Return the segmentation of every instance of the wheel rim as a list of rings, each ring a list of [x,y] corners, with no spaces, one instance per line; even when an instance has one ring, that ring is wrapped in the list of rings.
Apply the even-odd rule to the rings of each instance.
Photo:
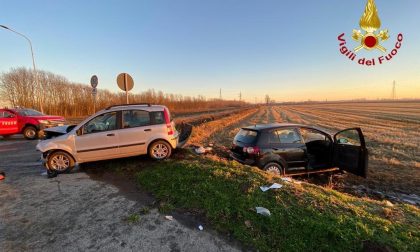
[[[50,164],[51,168],[58,171],[62,171],[66,170],[69,166],[70,162],[69,158],[67,156],[63,155],[59,154],[61,155],[56,155],[52,157]]]
[[[273,165],[272,165],[268,167],[267,166],[266,170],[268,173],[277,174],[275,175],[280,175],[280,170],[277,166]]]
[[[164,144],[156,144],[152,149],[152,154],[155,158],[160,159],[162,159],[168,156],[169,151],[168,147]]]
[[[32,129],[27,129],[26,131],[26,135],[28,138],[32,138],[35,137],[36,133],[36,131]]]

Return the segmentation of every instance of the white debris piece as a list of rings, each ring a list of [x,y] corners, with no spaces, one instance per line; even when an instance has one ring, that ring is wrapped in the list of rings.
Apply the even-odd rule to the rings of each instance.
[[[280,179],[286,182],[290,182],[291,184],[292,180],[290,177],[283,177]]]
[[[256,207],[256,209],[257,213],[265,216],[270,216],[271,214],[269,210],[263,207]]]
[[[173,216],[165,216],[166,219],[172,221],[173,221]]]
[[[202,154],[206,153],[206,149],[205,148],[201,146],[202,147],[195,148],[195,152],[198,154]]]
[[[394,205],[394,204],[387,200],[385,200],[385,205],[388,207],[393,207]]]
[[[272,185],[268,187],[269,186],[260,186],[260,188],[263,192],[267,191],[271,189],[279,189],[283,186],[277,183],[273,183]]]
[[[47,176],[48,175],[47,171],[43,172],[42,171],[41,176]]]
[[[198,228],[201,232],[203,230],[203,226],[201,225],[199,225]]]

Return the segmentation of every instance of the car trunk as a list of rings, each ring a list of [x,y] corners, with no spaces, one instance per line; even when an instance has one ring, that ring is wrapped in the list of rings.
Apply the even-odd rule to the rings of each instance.
[[[246,159],[250,157],[250,154],[245,151],[244,152],[244,148],[250,147],[254,147],[256,145],[259,133],[258,131],[244,128],[242,128],[235,137],[233,141],[233,144],[231,150],[232,154],[237,158],[245,160]]]

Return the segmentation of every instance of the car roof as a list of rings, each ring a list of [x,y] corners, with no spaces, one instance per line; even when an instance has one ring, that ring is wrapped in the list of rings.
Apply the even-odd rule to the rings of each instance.
[[[152,111],[162,111],[167,107],[163,105],[139,104],[128,104],[126,105],[117,105],[111,106],[101,111],[101,112],[110,111],[117,111],[131,109],[141,110]]]
[[[292,123],[272,123],[270,124],[258,124],[250,126],[244,127],[242,128],[245,129],[259,131],[269,130],[279,128],[295,127],[300,128],[308,128],[317,130],[328,134],[332,134],[332,132],[324,128],[317,126],[313,125],[309,125]]]

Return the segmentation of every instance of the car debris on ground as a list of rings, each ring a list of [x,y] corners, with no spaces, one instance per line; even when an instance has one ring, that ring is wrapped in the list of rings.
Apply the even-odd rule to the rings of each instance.
[[[282,177],[281,180],[285,182],[297,184],[301,184],[302,183],[301,181],[293,180],[292,178],[288,177]]]
[[[265,192],[266,191],[270,190],[271,189],[279,189],[283,186],[277,183],[274,183],[270,186],[260,186],[261,191]]]
[[[271,214],[269,210],[263,207],[256,207],[256,210],[257,214],[260,214],[264,216],[270,216]]]
[[[166,219],[170,221],[173,221],[174,220],[173,216],[165,216],[165,220]]]
[[[196,154],[203,154],[211,152],[213,149],[212,147],[208,147],[198,146],[200,147],[195,147],[194,150]]]
[[[0,180],[4,180],[6,176],[5,174],[6,173],[1,171],[0,174]]]

